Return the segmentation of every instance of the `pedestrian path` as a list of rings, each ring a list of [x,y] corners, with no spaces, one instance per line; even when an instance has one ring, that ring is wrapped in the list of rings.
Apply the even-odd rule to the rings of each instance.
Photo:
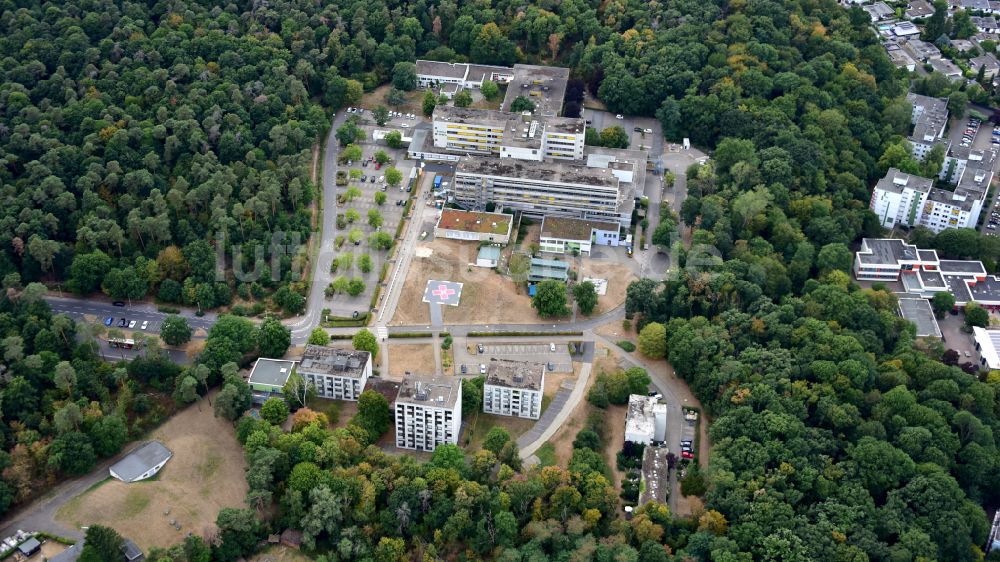
[[[592,363],[583,363],[580,375],[576,381],[572,391],[560,390],[533,428],[521,436],[517,441],[521,459],[527,459],[532,455],[561,428],[583,397],[585,392],[592,368]]]

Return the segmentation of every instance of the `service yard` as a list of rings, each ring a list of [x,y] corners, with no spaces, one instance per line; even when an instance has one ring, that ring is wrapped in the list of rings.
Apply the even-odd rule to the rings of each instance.
[[[398,306],[392,319],[393,325],[417,325],[430,323],[429,305],[422,301],[427,280],[446,280],[464,284],[459,306],[442,306],[443,322],[451,324],[523,324],[551,322],[538,317],[523,286],[487,268],[474,266],[479,246],[474,242],[464,242],[446,239],[436,239],[430,242],[418,244],[408,271]]]
[[[245,507],[244,498],[248,488],[245,481],[245,463],[242,448],[235,437],[232,425],[221,418],[216,418],[206,399],[180,412],[151,434],[148,439],[159,439],[173,452],[173,456],[156,476],[148,480],[128,484],[108,478],[63,505],[56,514],[57,522],[71,529],[93,524],[110,526],[132,540],[144,550],[154,547],[167,547],[178,543],[189,533],[205,536],[214,532],[214,523],[219,510],[225,507]]]
[[[604,279],[608,282],[606,294],[598,296],[598,305],[593,314],[599,314],[607,312],[624,303],[626,299],[627,288],[630,283],[639,279],[630,269],[621,263],[591,258],[584,258],[579,261],[580,279],[587,278]]]

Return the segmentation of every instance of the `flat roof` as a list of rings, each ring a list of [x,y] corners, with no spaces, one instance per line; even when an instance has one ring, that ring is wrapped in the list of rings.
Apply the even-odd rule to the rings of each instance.
[[[986,275],[985,267],[981,261],[965,260],[939,260],[939,270],[946,275],[950,273],[969,274],[979,274]]]
[[[369,352],[350,349],[329,347],[309,344],[305,349],[297,371],[300,375],[331,375],[340,377],[359,378],[365,374],[367,364],[371,356]]]
[[[620,224],[613,222],[598,221],[551,216],[547,216],[543,218],[540,236],[544,238],[554,238],[570,240],[590,240],[593,229],[620,232]]]
[[[464,79],[468,71],[468,64],[462,63],[453,63],[425,60],[416,60],[416,74],[419,75],[443,77],[458,79]]]
[[[527,390],[542,390],[545,366],[541,364],[503,359],[489,361],[485,384]]]
[[[509,111],[512,103],[519,96],[524,96],[536,105],[535,114],[546,116],[560,115],[570,72],[568,68],[518,64],[513,66],[513,77],[509,83],[502,107],[505,111]]]
[[[476,156],[466,156],[460,159],[456,167],[456,174],[467,174],[533,180],[545,182],[594,186],[618,189],[620,181],[609,168],[594,168],[562,162],[553,162],[549,161],[531,162],[510,158],[501,159]]]
[[[876,183],[876,189],[894,193],[901,193],[905,189],[911,189],[922,192],[926,192],[930,191],[933,185],[933,181],[927,178],[903,172],[895,168],[890,168],[885,175]]]
[[[922,298],[904,298],[899,300],[899,306],[900,316],[916,325],[916,335],[919,337],[934,337],[941,338],[942,334],[929,301]]]
[[[629,395],[628,409],[626,415],[625,431],[626,435],[640,433],[650,435],[650,439],[655,438],[655,421],[654,408],[659,403],[656,397],[634,394]]]
[[[278,387],[284,386],[293,370],[297,361],[265,358],[259,358],[255,363],[248,379],[248,384],[257,384]]]
[[[667,457],[669,450],[665,447],[645,446],[643,453],[641,478],[644,483],[643,491],[638,500],[638,505],[643,505],[651,501],[656,501],[665,505],[668,501],[669,491],[669,474]]]
[[[962,281],[967,288],[972,300],[991,305],[995,305],[1000,302],[1000,279],[991,275],[987,275],[984,280],[972,284]]]
[[[154,467],[167,460],[172,456],[172,452],[159,441],[153,440],[141,445],[110,467],[110,470],[122,480],[126,482],[132,481],[144,474]]]
[[[487,234],[509,234],[513,219],[513,214],[477,212],[446,208],[442,210],[437,224],[437,228]]]
[[[454,407],[461,392],[461,379],[456,377],[413,376],[415,375],[405,376],[400,386],[395,402],[413,404],[423,406],[450,409]]]
[[[877,265],[881,264],[890,265],[895,265],[902,261],[918,261],[919,257],[916,247],[908,244],[899,239],[885,239],[863,238],[862,243],[862,250],[858,253],[862,263]]]

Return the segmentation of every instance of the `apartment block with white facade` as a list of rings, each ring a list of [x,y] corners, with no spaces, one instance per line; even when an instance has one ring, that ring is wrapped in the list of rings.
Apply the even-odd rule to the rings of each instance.
[[[948,121],[947,100],[909,93],[906,98],[912,105],[911,122],[914,128],[909,140],[911,144],[914,157],[922,161],[936,144],[944,143],[947,152],[947,139],[943,138]]]
[[[509,360],[494,360],[489,363],[484,388],[483,409],[485,413],[534,419],[540,419],[544,386],[545,366],[541,364]]]
[[[890,228],[897,226],[913,227],[918,224],[928,195],[932,188],[933,182],[929,179],[902,172],[895,168],[890,168],[885,175],[875,186],[870,203],[870,208],[878,217],[883,227]]]
[[[314,345],[307,345],[302,358],[295,371],[307,382],[314,385],[319,396],[326,398],[356,401],[364,390],[367,381],[372,374],[371,354],[367,352]]]
[[[461,426],[462,397],[461,392],[462,380],[456,377],[431,377],[407,376],[403,380],[394,403],[396,438],[396,447],[421,451],[433,451],[439,444],[457,444]]]

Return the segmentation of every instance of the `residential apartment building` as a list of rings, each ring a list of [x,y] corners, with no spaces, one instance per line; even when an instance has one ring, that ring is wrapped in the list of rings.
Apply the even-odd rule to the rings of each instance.
[[[314,345],[307,345],[296,371],[306,382],[314,385],[319,396],[326,398],[355,401],[359,399],[372,372],[371,354],[368,352]]]
[[[484,387],[483,404],[483,412],[491,414],[519,417],[538,420],[541,414],[544,385],[545,366],[541,364],[507,360],[496,360],[489,363]]]
[[[406,376],[400,386],[398,394],[394,402],[396,446],[400,448],[422,451],[433,451],[439,444],[457,444],[461,426],[462,395],[461,391],[462,381],[457,377],[428,377]]]
[[[928,195],[932,188],[932,180],[902,172],[895,168],[890,168],[887,173],[875,186],[870,203],[871,210],[878,216],[883,227],[888,228],[899,226],[913,227],[918,224]]]
[[[932,180],[890,168],[885,176],[874,187],[870,204],[871,210],[878,216],[883,228],[924,226],[936,233],[949,228],[975,228],[985,203],[993,173],[993,152],[972,151],[964,147],[959,147],[946,157],[940,178],[957,184],[953,190],[934,188]]]
[[[947,100],[910,93],[906,97],[912,105],[911,122],[915,128],[908,140],[912,143],[914,157],[922,161],[935,145],[942,142],[947,142],[943,139],[948,120]]]

